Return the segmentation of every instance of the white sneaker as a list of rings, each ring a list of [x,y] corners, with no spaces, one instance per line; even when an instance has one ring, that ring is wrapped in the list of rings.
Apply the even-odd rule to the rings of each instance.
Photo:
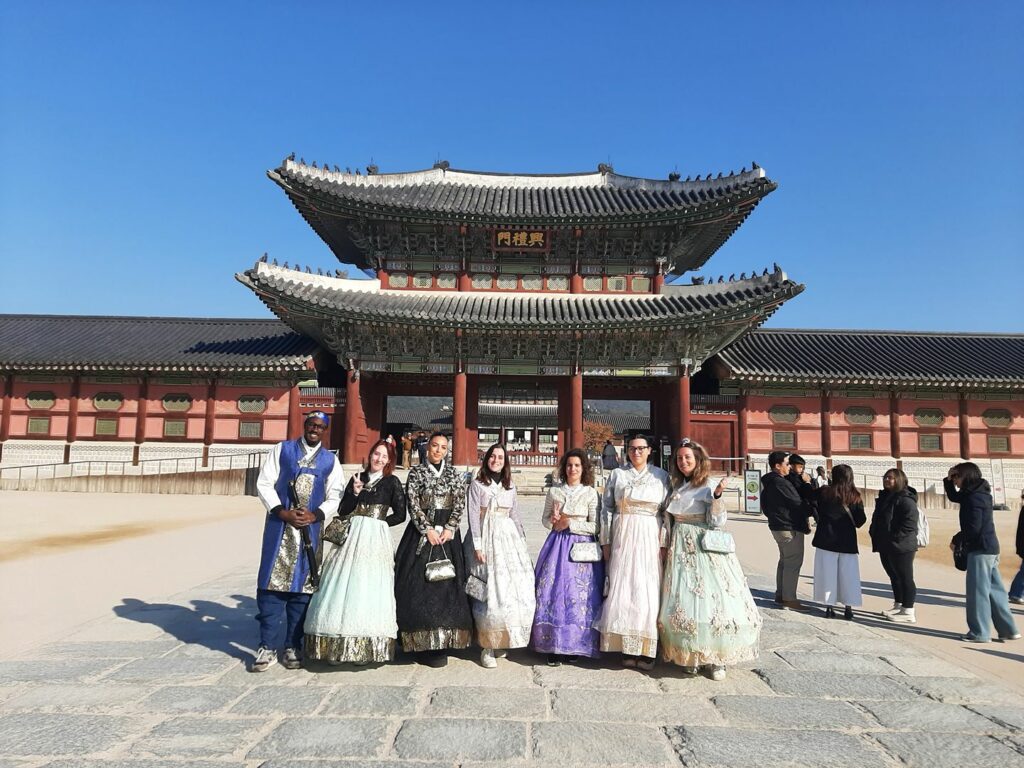
[[[250,672],[264,672],[277,661],[277,654],[272,650],[261,646],[258,650],[250,668]]]
[[[712,666],[711,671],[710,678],[714,681],[723,681],[726,677],[726,670],[724,666]]]
[[[886,618],[890,621],[901,623],[916,623],[915,610],[914,608],[901,608],[898,612],[886,615]]]
[[[891,608],[880,611],[879,614],[884,617],[888,617],[889,616],[898,613],[902,609],[902,605],[900,603],[894,602]]]
[[[491,649],[484,649],[481,651],[480,662],[484,668],[492,669],[497,667],[497,662],[494,653]]]

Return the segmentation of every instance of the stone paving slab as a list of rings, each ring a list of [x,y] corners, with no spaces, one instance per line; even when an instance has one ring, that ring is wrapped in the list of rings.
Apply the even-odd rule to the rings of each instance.
[[[311,714],[320,708],[329,692],[325,690],[308,687],[283,687],[264,685],[253,689],[229,709],[230,714],[267,716],[271,715],[285,715],[298,716]]]
[[[783,650],[776,653],[794,668],[803,671],[823,673],[890,676],[899,671],[879,657],[844,654]]]
[[[947,703],[969,704],[977,702],[1013,706],[1024,706],[1024,698],[1013,691],[991,682],[969,678],[936,677],[930,678],[908,678],[907,683],[917,692],[933,699]]]
[[[139,756],[201,758],[230,756],[252,742],[254,733],[266,722],[260,719],[227,719],[220,717],[189,717],[183,716],[164,721],[131,746],[131,754]]]
[[[353,684],[339,687],[333,690],[322,713],[327,715],[393,717],[415,715],[424,692],[420,689],[407,686],[392,686],[358,685]]]
[[[877,636],[871,638],[840,636],[832,635],[825,638],[832,647],[846,654],[867,655],[885,657],[892,656],[931,659],[935,658],[925,649],[904,641]]]
[[[684,675],[680,669],[664,665],[659,668],[657,679],[658,687],[666,693],[682,696],[690,696],[707,698],[714,694],[763,695],[772,695],[773,691],[756,671],[729,668],[725,681],[713,681],[703,673],[696,676]]]
[[[862,712],[846,701],[788,697],[716,696],[711,701],[721,713],[727,724],[735,728],[755,727],[809,730],[814,729],[844,730],[869,727],[874,725]]]
[[[282,670],[279,664],[269,670],[298,683],[312,686],[363,685],[396,686],[411,686],[421,665],[403,659],[399,661],[372,667],[347,665],[336,667],[323,664],[315,664],[308,670],[298,670],[299,675]],[[244,670],[230,673],[234,676],[245,677]]]
[[[489,761],[522,758],[527,757],[527,723],[466,719],[411,719],[404,722],[395,739],[394,750],[398,757],[418,760]]]
[[[434,762],[395,760],[378,760],[362,758],[348,760],[330,760],[318,759],[314,761],[285,759],[271,759],[259,763],[259,768],[315,768],[367,768],[452,768],[456,765],[451,762]],[[494,768],[497,764],[491,763],[485,763],[490,768]]]
[[[427,717],[459,717],[496,718],[514,720],[526,720],[547,719],[548,707],[546,692],[539,688],[513,688],[503,691],[497,695],[492,687],[473,688],[469,687],[446,687],[433,690],[423,714]]]
[[[476,650],[472,660],[454,657],[450,659],[446,667],[437,669],[424,665],[415,665],[411,684],[423,687],[448,686],[493,687],[509,688],[526,687],[534,687],[534,667],[529,663],[520,663],[511,651],[509,658],[499,659],[497,668],[487,669],[479,664]]]
[[[159,657],[183,646],[180,641],[171,638],[161,639],[134,641],[99,641],[58,643],[44,646],[34,654],[41,657],[67,658],[76,657],[98,659],[127,659]]]
[[[708,699],[694,697],[684,697],[662,693],[653,693],[622,691],[609,696],[607,691],[579,689],[560,689],[551,692],[553,717],[572,722],[621,722],[651,724],[697,725],[721,725],[724,721]]]
[[[147,724],[135,718],[79,714],[19,713],[0,716],[0,755],[10,756],[82,755],[104,751],[145,729]]]
[[[951,663],[933,657],[917,656],[893,655],[884,654],[882,658],[905,675],[915,677],[946,677],[977,678],[974,674]]]
[[[218,685],[174,685],[158,689],[138,704],[137,709],[157,713],[177,714],[181,713],[206,714],[220,711],[242,696],[246,689],[242,687],[229,687]]]
[[[963,768],[967,766],[984,766],[992,768],[1006,768],[1024,766],[1024,754],[989,736],[929,733],[871,733],[873,737],[909,768]]]
[[[0,661],[0,683],[19,682],[66,682],[79,681],[100,676],[124,664],[122,660],[60,659],[42,661],[36,660],[18,660]]]
[[[861,706],[873,715],[883,727],[888,729],[946,733],[965,732],[1003,734],[1006,730],[991,720],[960,705],[923,700],[897,702],[889,701],[862,702]]]
[[[125,682],[138,682],[152,684],[172,682],[201,682],[208,678],[215,678],[240,664],[235,660],[223,656],[219,659],[153,658],[141,658],[129,662],[104,677],[104,681]]]
[[[288,719],[277,726],[248,752],[247,758],[332,758],[341,755],[357,757],[377,757],[384,745],[384,741],[389,729],[387,721],[375,719],[309,717],[300,719]]]
[[[765,684],[773,692],[780,695],[816,698],[867,700],[871,699],[894,700],[912,700],[920,696],[900,679],[872,675],[868,676],[846,675],[814,675],[794,670],[757,670]]]
[[[79,711],[93,713],[111,712],[129,708],[148,694],[150,689],[142,685],[105,685],[94,683],[70,683],[68,684],[44,684],[29,688],[4,703],[4,710],[15,710]]]
[[[705,768],[750,768],[754,766],[786,766],[792,768],[891,768],[894,764],[884,753],[859,736],[826,731],[766,730],[700,727],[688,727],[668,729],[673,747],[684,765]]]
[[[971,704],[970,709],[1001,724],[1010,729],[1014,729],[1024,734],[1024,707],[1003,706],[983,704]]]
[[[613,656],[607,668],[598,668],[594,665],[585,666],[564,664],[558,667],[539,666],[535,668],[534,675],[538,685],[548,689],[567,688],[604,689],[658,692],[659,667],[649,674],[630,669],[613,667],[617,660]]]
[[[651,765],[664,765],[670,756],[670,746],[663,732],[659,728],[629,724],[620,724],[613,727],[588,723],[558,723],[547,722],[533,724],[533,752],[535,760],[542,764],[563,766],[584,763],[593,765],[626,764],[638,766]]]
[[[241,762],[205,761],[198,761],[190,759],[186,762],[178,761],[150,760],[141,761],[128,757],[123,758],[92,760],[59,760],[45,763],[39,768],[187,768],[229,768],[246,768],[246,764]]]

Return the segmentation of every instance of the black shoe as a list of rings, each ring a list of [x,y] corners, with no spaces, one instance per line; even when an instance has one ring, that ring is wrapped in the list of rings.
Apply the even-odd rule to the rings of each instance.
[[[441,652],[433,652],[425,654],[424,662],[429,666],[435,668],[442,668],[447,666],[448,662],[448,657],[447,653]]]
[[[558,654],[549,654],[547,657],[547,665],[551,667],[557,667],[561,665],[561,660]]]
[[[851,606],[846,606],[844,612],[844,620],[852,621],[854,618],[853,610]]]
[[[577,655],[571,655],[563,658],[567,663],[574,664],[578,662],[580,657]]]
[[[833,607],[827,606],[825,609],[825,618],[835,618],[835,612]]]

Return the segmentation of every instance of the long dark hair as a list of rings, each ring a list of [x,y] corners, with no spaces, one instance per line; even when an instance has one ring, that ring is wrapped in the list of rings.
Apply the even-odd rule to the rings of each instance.
[[[593,468],[590,461],[585,452],[581,449],[576,448],[567,452],[561,457],[558,467],[558,476],[561,481],[565,482],[567,478],[566,472],[567,462],[570,457],[575,457],[580,460],[582,467],[581,477],[580,481],[581,485],[593,486],[594,482]]]
[[[844,464],[834,465],[832,471],[831,484],[822,489],[820,494],[823,501],[836,501],[847,507],[862,503],[862,497],[855,485],[853,472],[851,466]]]
[[[484,485],[490,485],[492,481],[498,481],[506,489],[510,489],[512,484],[511,475],[511,471],[508,452],[504,444],[500,443],[495,443],[489,447],[483,457],[480,468],[475,478]],[[505,462],[499,475],[497,476],[490,470],[488,464],[495,450],[501,449],[505,457]]]
[[[982,484],[983,479],[979,465],[972,462],[964,462],[955,465],[954,470],[956,482],[960,489],[967,491],[972,491]]]

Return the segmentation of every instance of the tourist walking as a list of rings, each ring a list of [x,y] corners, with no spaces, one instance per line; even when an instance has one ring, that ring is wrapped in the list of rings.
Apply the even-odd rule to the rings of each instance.
[[[404,468],[409,469],[411,466],[411,461],[413,449],[413,441],[409,432],[403,434],[401,441],[402,449],[402,461]]]
[[[844,604],[844,619],[853,620],[853,608],[862,605],[857,529],[864,525],[866,518],[861,495],[855,486],[852,468],[848,465],[840,464],[833,467],[830,484],[819,491],[817,499],[817,523],[812,544],[815,549],[813,578],[814,582],[814,600],[826,606],[825,611],[826,617],[835,618],[834,606],[838,603]]]
[[[397,634],[393,547],[389,528],[406,521],[406,500],[402,483],[393,473],[397,459],[394,445],[379,440],[370,450],[365,470],[351,478],[342,497],[338,516],[324,530],[324,539],[333,544],[324,562],[320,588],[311,600],[305,623],[304,655],[306,659],[315,659],[334,664],[351,663],[359,665],[385,662],[394,658]]]
[[[466,501],[470,530],[466,548],[473,556],[469,572],[482,582],[482,599],[472,599],[471,604],[477,641],[481,648],[481,665],[487,668],[497,667],[497,657],[503,657],[506,650],[528,646],[535,610],[534,574],[519,513],[517,493],[511,478],[511,470],[504,445],[494,444],[486,451],[475,479],[470,483]]]
[[[672,530],[664,576],[658,624],[662,659],[681,666],[691,675],[704,668],[713,680],[724,680],[727,666],[757,658],[759,636],[762,620],[749,589],[730,536],[722,531],[728,517],[721,497],[726,487],[726,478],[713,485],[710,476],[710,459],[705,447],[685,439],[676,452],[672,472],[672,492],[665,511],[665,525]]]
[[[822,466],[818,466],[813,480],[815,487],[820,489],[828,485],[829,483],[828,477],[825,468]]]
[[[880,614],[892,622],[916,623],[915,609],[916,585],[914,578],[914,562],[918,545],[919,514],[916,490],[908,485],[907,477],[901,469],[892,468],[883,475],[882,482],[883,487],[876,500],[869,530],[873,551],[878,553],[883,567],[891,583],[893,594],[893,605],[884,611]]]
[[[337,458],[322,446],[321,438],[330,421],[325,413],[315,410],[305,417],[302,437],[277,444],[268,453],[257,480],[257,494],[267,510],[257,584],[257,619],[260,630],[260,643],[250,669],[254,672],[262,672],[275,662],[279,650],[282,665],[288,669],[300,668],[303,639],[303,625],[310,598],[317,588],[321,553],[321,526],[327,515],[335,515],[339,505],[343,481],[343,473]]]
[[[611,439],[607,439],[602,451],[602,466],[604,470],[612,471],[620,466],[618,453]]]
[[[562,456],[558,469],[558,482],[547,491],[541,521],[550,531],[538,555],[536,566],[536,610],[530,645],[536,652],[548,654],[548,665],[557,666],[562,660],[575,661],[578,656],[593,658],[600,655],[600,635],[593,625],[600,612],[605,578],[605,567],[597,542],[597,531],[600,500],[594,487],[593,468],[584,451],[574,448]]]
[[[958,542],[966,553],[966,612],[969,631],[961,639],[966,642],[987,643],[991,638],[991,626],[995,627],[999,641],[1021,638],[1009,608],[1007,592],[998,569],[999,547],[993,520],[993,502],[989,484],[981,476],[980,468],[972,462],[963,462],[952,467],[944,481],[945,494],[950,500],[960,505],[959,516],[960,530],[949,546],[953,550]]]
[[[1022,560],[1020,568],[1012,581],[1009,593],[1009,601],[1016,604],[1024,603],[1024,491],[1021,492],[1021,504],[1016,531],[1015,543],[1016,553],[1018,557]]]
[[[787,478],[790,470],[787,452],[775,451],[768,455],[769,470],[762,478],[761,509],[767,518],[770,531],[778,546],[779,560],[776,571],[775,602],[787,609],[802,610],[803,606],[797,599],[797,588],[804,555],[804,534],[811,532],[807,522],[810,512],[809,506],[801,497],[795,486]]]
[[[601,651],[622,652],[623,666],[653,669],[657,652],[658,633],[657,624],[661,587],[662,548],[667,546],[667,531],[663,530],[661,516],[662,506],[669,492],[669,477],[664,470],[650,465],[651,443],[645,435],[635,435],[627,444],[628,466],[613,470],[605,486],[599,529],[600,542],[608,565],[609,589],[599,620],[594,624],[601,634]]]
[[[467,576],[459,527],[466,504],[466,486],[461,476],[447,461],[448,441],[444,434],[434,433],[427,442],[426,461],[410,469],[406,486],[406,498],[410,520],[396,551],[396,575],[395,588],[399,636],[404,651],[423,654],[424,662],[439,667],[447,665],[449,650],[469,647],[473,620],[465,590]]]

